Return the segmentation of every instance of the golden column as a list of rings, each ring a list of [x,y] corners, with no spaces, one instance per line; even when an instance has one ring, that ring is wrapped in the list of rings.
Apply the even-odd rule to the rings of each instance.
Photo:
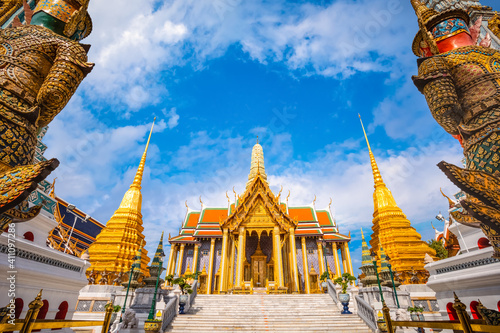
[[[207,283],[207,294],[211,294],[212,290],[212,280],[213,272],[214,266],[213,268],[214,261],[214,257],[215,243],[216,239],[215,238],[211,238],[210,252],[209,259],[209,269]]]
[[[296,246],[295,233],[294,235],[295,230],[292,228],[290,228],[290,235],[289,233],[291,251],[292,265],[292,276],[295,288],[294,292],[295,290],[298,293],[299,289],[298,268]]]
[[[348,242],[346,242],[345,245],[345,251],[346,255],[347,263],[348,272],[352,275],[353,275],[353,271],[352,264]]]
[[[274,242],[274,246],[275,276],[275,282],[277,282],[279,287],[280,287],[284,286],[283,281],[283,271],[282,254],[281,247],[280,230],[278,226],[276,226],[275,225],[273,234]]]
[[[342,263],[343,273],[349,272],[348,271],[348,267],[346,259],[345,244],[345,242],[342,242],[341,245],[341,251]]]
[[[227,267],[227,258],[228,236],[228,229],[224,228],[223,232],[223,236],[222,245],[220,269],[221,273],[219,285],[219,292],[225,291],[226,289]]]
[[[196,275],[196,277],[198,277],[197,273],[199,268],[198,265],[199,253],[199,249],[201,245],[201,244],[198,243],[194,245],[193,263],[193,271]]]
[[[172,244],[170,250],[170,252],[168,262],[167,270],[166,274],[169,275],[171,274],[174,260],[175,255],[176,257],[177,246],[176,244]]]
[[[231,235],[230,248],[230,261],[228,267],[229,267],[228,282],[228,288],[233,288],[234,278],[234,264],[235,248],[235,244],[234,235]]]
[[[245,252],[245,232],[246,232],[244,227],[239,227],[238,248],[237,266],[236,275],[236,283],[235,283],[237,287],[241,287],[243,282],[243,263]]]
[[[309,272],[308,261],[306,243],[306,238],[302,236],[301,240],[302,252],[303,260],[303,264],[305,288],[305,292],[310,295],[310,289]]]
[[[319,263],[320,269],[320,276],[324,273],[325,269],[325,264],[323,250],[322,244],[321,242],[317,242],[318,254]]]
[[[335,267],[335,277],[339,277],[342,275],[340,263],[338,255],[338,250],[337,243],[335,242],[332,243],[332,248],[334,257]]]
[[[177,270],[177,274],[176,274],[179,278],[182,274],[182,270],[183,260],[185,245],[186,244],[181,244],[180,246],[179,259]]]

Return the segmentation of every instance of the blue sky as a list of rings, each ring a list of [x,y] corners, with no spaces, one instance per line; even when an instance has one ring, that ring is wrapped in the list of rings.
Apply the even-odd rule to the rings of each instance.
[[[153,253],[161,231],[175,235],[185,214],[185,200],[192,209],[199,208],[199,195],[207,206],[226,206],[225,191],[243,193],[250,166],[250,152],[258,134],[263,147],[267,174],[272,189],[290,191],[290,205],[310,204],[317,195],[316,208],[325,208],[332,196],[334,212],[342,233],[351,231],[353,239],[351,247],[354,267],[360,267],[360,226],[369,234],[373,210],[373,183],[368,154],[357,115],[361,113],[383,177],[399,205],[426,241],[434,235],[430,223],[438,212],[447,210],[447,202],[439,192],[439,188],[450,194],[458,191],[435,166],[442,159],[459,165],[462,156],[460,145],[434,122],[423,97],[411,83],[411,77],[417,70],[415,57],[410,50],[418,25],[408,0],[304,1],[179,0],[168,1],[136,0],[124,6],[122,0],[92,1],[89,10],[93,18],[94,32],[84,43],[93,44],[88,59],[96,64],[67,107],[51,124],[45,141],[49,147],[45,156],[59,158],[62,163],[53,175],[57,178],[56,193],[104,223],[110,218],[133,179],[153,117],[158,117],[150,148],[143,185],[143,217],[148,251]],[[493,6],[493,0],[481,2]]]

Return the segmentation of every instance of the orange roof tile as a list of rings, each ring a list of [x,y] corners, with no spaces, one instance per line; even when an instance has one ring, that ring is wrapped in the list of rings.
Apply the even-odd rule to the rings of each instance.
[[[219,208],[208,208],[203,211],[202,219],[201,222],[214,222],[218,223],[221,219],[223,220],[227,218],[228,214],[228,212],[226,208],[221,209]]]
[[[206,236],[206,237],[213,236],[222,236],[222,232],[219,230],[198,230],[195,232],[195,236],[197,237],[201,237]]]
[[[187,228],[194,228],[197,226],[200,214],[199,212],[191,212],[188,217],[187,220],[187,221],[184,227]]]
[[[311,207],[300,207],[298,208],[289,208],[288,213],[289,216],[293,219],[300,221],[315,221],[314,215]]]
[[[328,212],[324,211],[316,211],[316,212],[318,219],[319,222],[321,226],[332,226],[333,224],[331,220],[330,219]]]

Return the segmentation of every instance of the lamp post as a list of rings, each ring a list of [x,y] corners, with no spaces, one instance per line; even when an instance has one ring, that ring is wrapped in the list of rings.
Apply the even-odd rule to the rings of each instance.
[[[131,269],[129,275],[129,279],[127,287],[126,294],[123,307],[122,308],[122,314],[120,317],[120,324],[122,321],[123,315],[125,311],[126,305],[127,300],[130,287],[132,277],[135,266],[136,265],[132,264]]]
[[[392,284],[395,296],[397,307],[400,308],[400,306],[397,293],[392,270],[392,266],[390,263],[390,257],[387,255],[386,254],[386,259],[388,263],[388,266],[390,273]]]
[[[165,255],[163,251],[163,249],[159,257],[159,262],[160,260],[159,266],[159,270],[156,283],[154,295],[152,302],[152,305],[149,313],[148,320],[153,320],[155,316],[156,308],[157,288],[158,290],[159,279],[162,272],[162,268]]]
[[[381,302],[384,303],[383,293],[381,287],[381,285],[377,268],[377,258],[375,253],[372,248],[370,254],[374,267],[377,279],[379,290],[381,298]]]

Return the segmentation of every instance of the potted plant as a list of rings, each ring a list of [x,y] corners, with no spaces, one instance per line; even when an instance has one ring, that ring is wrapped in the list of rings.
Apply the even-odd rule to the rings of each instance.
[[[113,307],[113,312],[111,316],[110,323],[112,323],[116,320],[117,314],[121,309],[121,306],[117,305],[112,305]],[[110,303],[109,303],[105,305],[105,309],[106,309],[112,304]]]
[[[322,273],[320,277],[320,282],[322,282],[322,284],[321,284],[323,288],[327,288],[327,283],[326,281],[331,278],[330,277],[329,272],[326,271]]]
[[[423,312],[424,308],[421,306],[417,306],[413,307],[408,307],[408,312],[410,312],[411,317],[412,321],[422,321],[424,320],[422,312]]]
[[[342,289],[342,293],[339,294],[339,299],[343,306],[344,306],[344,310],[340,313],[345,314],[351,314],[351,313],[348,308],[348,305],[350,300],[350,296],[351,295],[347,294],[347,290],[349,283],[356,280],[356,278],[350,274],[346,272],[346,273],[342,274],[342,276],[334,280],[335,283],[340,285]]]
[[[162,320],[160,319],[154,319],[150,320],[146,320],[144,325],[144,329],[145,333],[155,333],[159,332],[161,328]]]
[[[181,291],[181,294],[179,298],[179,314],[184,314],[184,307],[187,303],[188,299],[188,294],[191,294],[193,291],[190,284],[186,280],[191,280],[196,278],[197,273],[192,273],[194,274],[187,274],[181,277],[176,278],[175,279],[173,275],[170,275],[166,276],[165,280],[169,282],[173,285],[178,285]]]
[[[381,312],[379,311],[378,315],[377,324],[378,327],[380,332],[382,333],[386,333],[388,332],[387,323],[386,323],[384,318]]]

